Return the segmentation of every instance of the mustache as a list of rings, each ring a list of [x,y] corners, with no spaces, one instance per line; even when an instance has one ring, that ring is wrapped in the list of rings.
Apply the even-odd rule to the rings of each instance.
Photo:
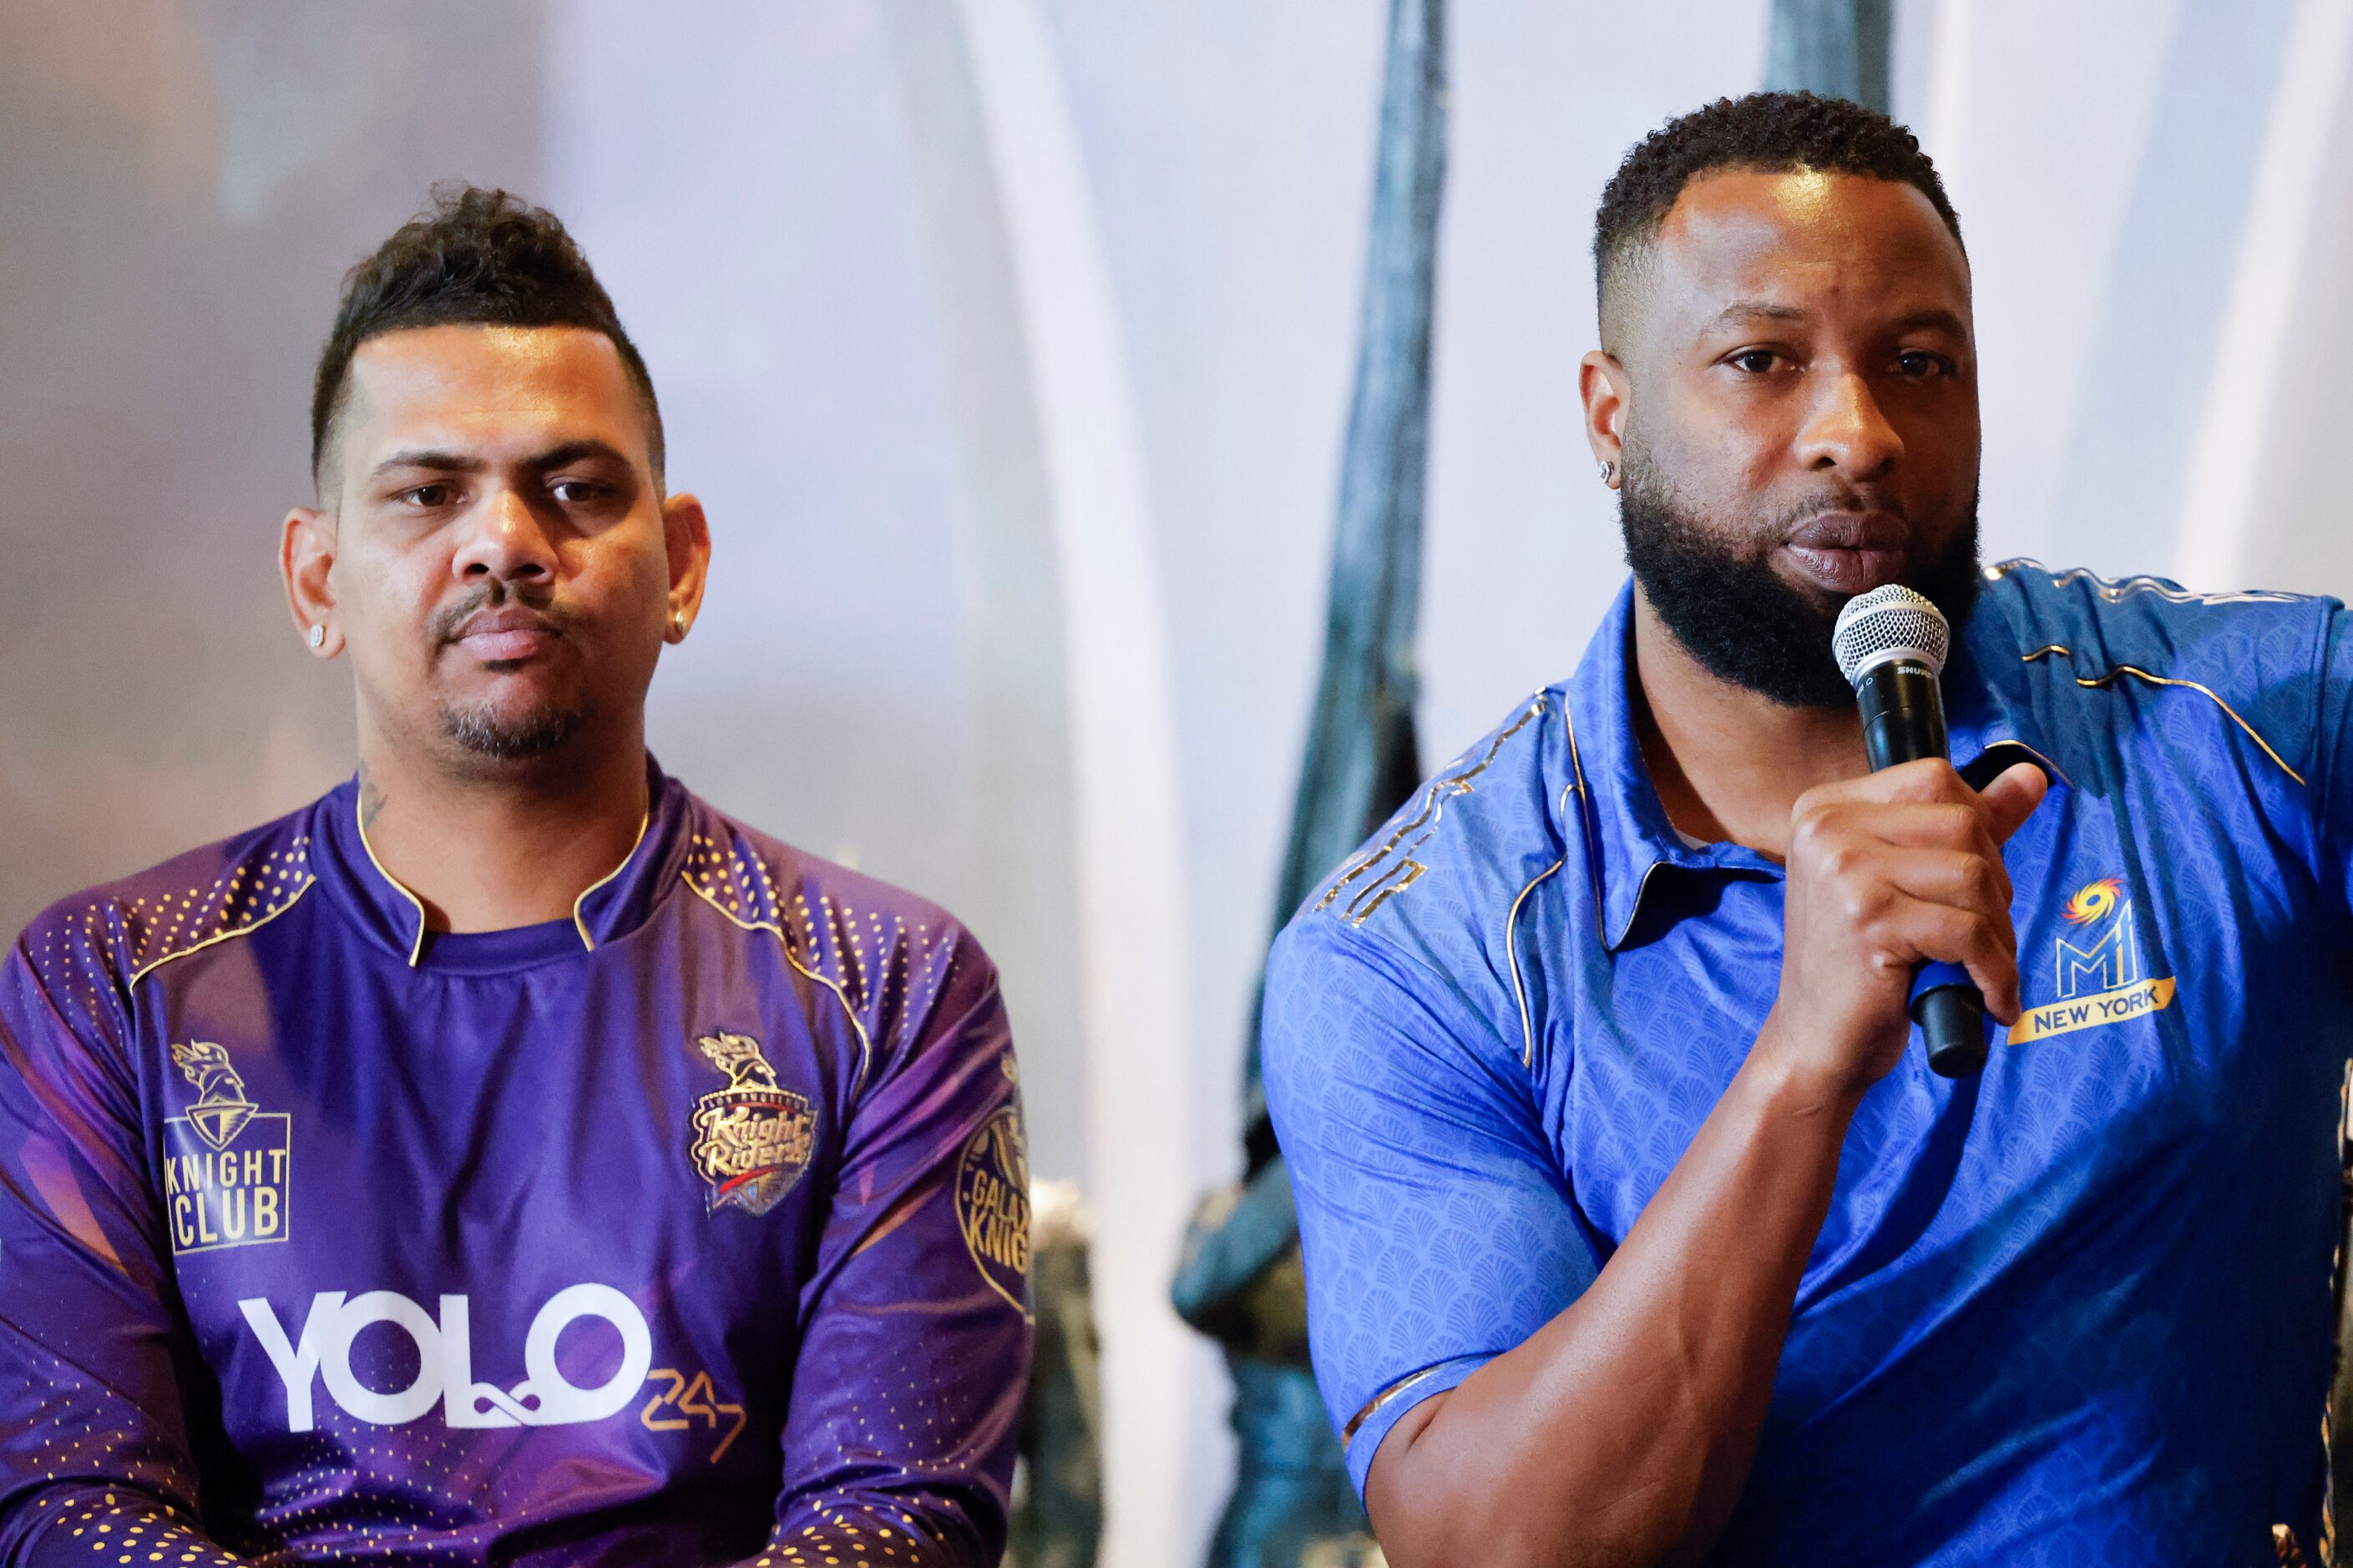
[[[569,607],[560,605],[553,593],[517,588],[493,580],[433,614],[427,630],[437,647],[457,641],[467,633],[470,622],[484,612],[512,605],[531,613],[559,636],[568,636],[578,620]]]

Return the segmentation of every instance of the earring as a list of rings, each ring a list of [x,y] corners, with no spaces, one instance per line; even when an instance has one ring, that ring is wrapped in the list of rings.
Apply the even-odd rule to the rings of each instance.
[[[314,624],[310,627],[307,637],[308,645],[315,649],[322,647],[326,634],[323,625]]]
[[[1604,460],[1599,466],[1599,477],[1605,485],[1610,485],[1614,483],[1616,473],[1616,464],[1611,461]]]

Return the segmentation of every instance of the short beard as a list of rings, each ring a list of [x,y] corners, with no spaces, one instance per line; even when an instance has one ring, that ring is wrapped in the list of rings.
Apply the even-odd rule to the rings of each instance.
[[[1780,542],[1777,531],[1765,531],[1746,555],[1677,503],[1671,486],[1629,448],[1620,499],[1621,525],[1629,565],[1651,605],[1676,641],[1713,675],[1788,708],[1821,710],[1852,706],[1855,694],[1831,656],[1831,636],[1843,595],[1826,606],[1774,571],[1769,553]],[[1966,524],[1940,558],[1907,574],[1903,582],[1935,602],[1957,632],[1968,619],[1979,588],[1978,526],[1974,497]]]
[[[504,715],[487,703],[470,707],[444,706],[438,715],[443,735],[474,755],[491,761],[511,762],[542,759],[560,750],[580,731],[587,716],[582,710],[543,704],[514,716]]]

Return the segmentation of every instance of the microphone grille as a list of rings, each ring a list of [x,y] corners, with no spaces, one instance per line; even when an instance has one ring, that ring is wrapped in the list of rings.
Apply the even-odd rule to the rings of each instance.
[[[1859,682],[1870,669],[1900,658],[1922,664],[1932,676],[1940,676],[1949,650],[1950,632],[1946,617],[1928,598],[1901,584],[1886,584],[1855,596],[1841,608],[1833,631],[1832,652],[1842,674],[1850,683]]]

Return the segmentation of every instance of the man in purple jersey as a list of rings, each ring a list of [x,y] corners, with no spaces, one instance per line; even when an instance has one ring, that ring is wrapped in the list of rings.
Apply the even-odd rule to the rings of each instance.
[[[0,967],[0,1563],[218,1563],[244,1560],[895,1565],[996,1562],[1029,1354],[1027,1172],[1014,1058],[990,962],[944,910],[734,824],[662,773],[644,750],[643,700],[662,644],[684,637],[700,605],[711,547],[700,503],[664,490],[661,428],[650,381],[602,289],[557,221],[501,193],[464,189],[401,230],[352,275],[319,371],[311,426],[319,504],[288,515],[280,560],[296,628],[321,658],[350,655],[358,699],[359,775],[291,816],[52,907]]]

